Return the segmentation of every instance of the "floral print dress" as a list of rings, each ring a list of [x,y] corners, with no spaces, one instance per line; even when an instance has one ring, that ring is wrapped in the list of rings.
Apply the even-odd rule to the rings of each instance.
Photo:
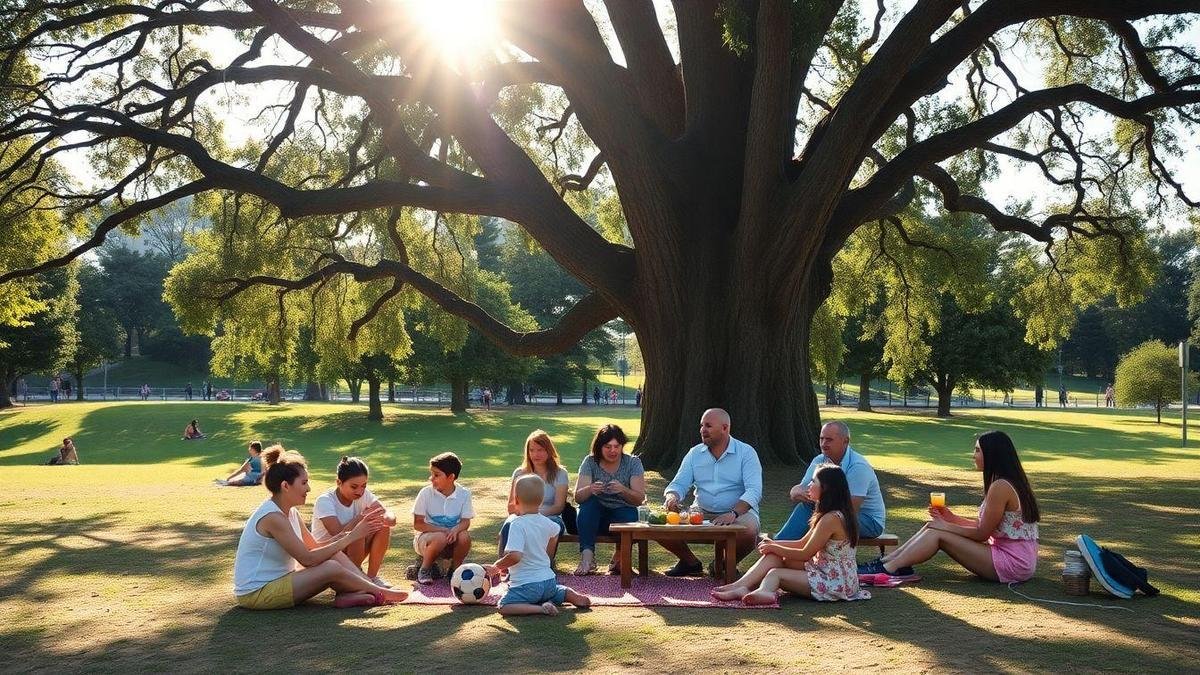
[[[856,558],[856,548],[847,540],[837,541],[830,539],[824,549],[816,553],[813,558],[805,563],[812,599],[820,601],[859,600],[871,598],[871,594],[859,586]]]

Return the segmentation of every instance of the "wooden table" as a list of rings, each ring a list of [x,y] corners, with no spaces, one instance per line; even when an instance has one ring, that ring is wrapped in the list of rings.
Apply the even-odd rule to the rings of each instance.
[[[725,583],[732,583],[737,560],[736,545],[737,534],[745,532],[744,526],[734,525],[651,525],[643,523],[614,523],[608,528],[611,534],[620,538],[618,549],[621,572],[621,588],[630,588],[632,581],[632,546],[634,541],[674,541],[711,543],[715,545],[717,568],[723,571]],[[646,577],[648,566],[646,546],[640,546],[639,551],[639,574]]]

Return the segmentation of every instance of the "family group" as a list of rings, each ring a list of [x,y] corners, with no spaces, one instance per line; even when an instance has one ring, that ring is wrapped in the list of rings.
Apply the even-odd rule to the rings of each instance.
[[[694,493],[693,506],[715,525],[739,525],[737,560],[756,550],[762,555],[737,581],[712,590],[717,599],[753,604],[774,602],[781,590],[819,601],[868,599],[870,595],[860,583],[888,584],[916,577],[913,567],[942,551],[979,577],[1000,582],[1026,581],[1033,576],[1037,558],[1038,508],[1011,438],[998,430],[979,435],[974,446],[974,467],[983,473],[983,501],[975,518],[961,516],[942,505],[929,506],[930,520],[913,537],[887,555],[857,565],[856,541],[883,533],[886,513],[878,479],[868,460],[851,447],[848,425],[834,420],[820,428],[820,453],[789,495],[796,506],[775,537],[760,537],[759,504],[762,498],[762,471],[755,448],[731,436],[729,415],[722,409],[709,409],[700,418],[700,443],[689,450],[664,493],[664,508],[679,512],[688,493]],[[288,608],[328,588],[335,591],[335,607],[396,603],[408,596],[378,576],[397,518],[367,488],[369,470],[362,460],[346,456],[338,463],[336,484],[315,500],[311,531],[297,512],[310,491],[304,457],[277,445],[263,451],[252,446],[242,480],[259,471],[270,495],[246,522],[234,563],[234,592],[239,605],[253,609]],[[527,437],[522,464],[511,475],[507,518],[500,531],[499,558],[485,568],[489,575],[508,575],[509,585],[498,606],[503,614],[555,614],[563,602],[587,607],[589,599],[558,582],[553,562],[572,509],[567,500],[569,480],[553,441],[540,429]],[[618,425],[606,424],[596,432],[573,489],[580,554],[576,575],[595,573],[595,541],[613,523],[636,521],[647,494],[641,459],[624,452],[628,439]],[[436,561],[449,557],[452,571],[464,562],[471,549],[470,523],[476,515],[469,490],[458,483],[463,464],[453,453],[442,453],[429,460],[429,484],[421,489],[412,508],[417,583],[428,584],[441,573]],[[701,576],[705,567],[684,542],[660,542],[679,559],[665,574],[672,576]],[[615,555],[608,572],[617,573]]]

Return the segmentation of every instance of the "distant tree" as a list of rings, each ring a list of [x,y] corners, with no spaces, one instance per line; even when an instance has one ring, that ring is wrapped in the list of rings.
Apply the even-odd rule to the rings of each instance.
[[[1122,356],[1116,368],[1115,387],[1118,406],[1129,407],[1148,404],[1155,406],[1157,422],[1161,424],[1161,411],[1167,405],[1181,400],[1180,371],[1177,349],[1152,339],[1140,345]],[[1196,386],[1195,374],[1190,374],[1189,390]]]
[[[110,310],[103,302],[105,280],[100,270],[89,264],[79,265],[78,282],[78,307],[74,354],[68,361],[67,367],[77,382],[76,400],[84,400],[83,380],[87,373],[104,361],[118,358],[121,353],[121,341],[120,326]]]
[[[1025,341],[1026,326],[1014,315],[1011,307],[1005,302],[997,302],[985,311],[968,313],[963,311],[948,293],[942,297],[940,328],[929,338],[930,354],[927,366],[918,372],[918,378],[931,383],[938,395],[938,417],[949,417],[952,397],[957,388],[972,386],[982,386],[1010,392],[1018,383],[1031,381],[1040,376],[1047,364],[1047,355]]]
[[[121,245],[104,247],[100,251],[99,260],[103,276],[103,302],[122,327],[124,334],[124,356],[131,357],[134,343],[140,345],[150,332],[171,324],[170,311],[163,299],[163,284],[168,271],[168,260],[153,253],[143,254]]]
[[[10,395],[16,380],[31,373],[40,372],[53,374],[66,367],[73,355],[77,342],[75,330],[78,285],[75,265],[52,270],[39,282],[37,291],[29,298],[45,308],[40,311],[26,315],[21,326],[0,326],[0,409],[12,406]]]
[[[887,371],[883,358],[884,344],[883,332],[879,325],[882,307],[877,307],[864,314],[854,314],[848,317],[843,335],[843,342],[847,348],[841,370],[858,378],[859,384],[859,397],[857,409],[863,411],[871,411],[871,380],[885,376]]]
[[[835,315],[829,308],[827,304],[823,304],[814,315],[809,340],[810,361],[813,374],[824,387],[826,392],[825,401],[827,405],[838,404],[837,393],[840,379],[839,375],[844,356],[847,350],[843,342],[843,332],[845,328],[845,320]]]

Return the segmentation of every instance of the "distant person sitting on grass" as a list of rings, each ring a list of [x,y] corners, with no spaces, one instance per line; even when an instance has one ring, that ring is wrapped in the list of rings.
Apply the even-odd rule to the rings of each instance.
[[[462,468],[462,463],[454,453],[447,452],[434,456],[429,462],[429,485],[424,486],[418,494],[412,510],[415,534],[413,542],[414,551],[421,557],[416,579],[422,585],[432,584],[436,560],[448,551],[452,561],[451,569],[445,576],[451,576],[454,569],[462,564],[471,548],[471,537],[467,531],[475,515],[470,492],[456,483]]]
[[[240,538],[234,562],[234,593],[240,606],[250,609],[277,609],[291,607],[329,588],[335,591],[334,607],[372,606],[403,601],[409,594],[374,584],[341,550],[349,545],[385,528],[382,507],[372,507],[356,526],[319,543],[304,525],[297,508],[305,503],[310,488],[306,462],[300,454],[276,445],[267,449],[263,455],[266,468],[264,482],[271,495],[247,520]]]
[[[214,483],[224,486],[250,486],[259,484],[262,479],[262,443],[258,441],[251,441],[248,446],[247,451],[248,457],[238,469],[225,479],[217,479]]]
[[[397,523],[395,513],[385,508],[367,487],[369,470],[365,462],[359,458],[342,456],[336,468],[336,485],[320,495],[314,502],[312,522],[312,534],[321,542],[357,525],[374,506],[378,505],[382,508],[385,527],[349,545],[345,551],[348,558],[359,567],[367,560],[366,574],[376,585],[391,586],[378,575],[390,542],[391,530]]]
[[[193,419],[189,423],[185,429],[183,437],[183,440],[194,440],[207,438],[200,430],[199,431],[197,420]]]
[[[989,431],[979,436],[974,447],[974,466],[983,473],[984,500],[975,519],[958,516],[943,505],[929,507],[930,521],[915,535],[888,555],[859,566],[859,574],[874,574],[884,577],[904,577],[914,574],[911,566],[932,558],[939,550],[944,551],[960,564],[982,578],[1003,583],[1025,582],[1034,576],[1037,561],[1039,509],[1013,443],[1008,435],[1000,431]]]
[[[78,454],[73,441],[69,436],[63,439],[62,444],[57,453],[46,462],[47,465],[75,465],[79,464]]]
[[[518,516],[509,523],[509,531],[503,554],[494,564],[485,568],[490,577],[509,570],[509,588],[497,603],[501,615],[558,614],[558,605],[568,601],[577,607],[588,607],[591,603],[589,598],[559,583],[550,561],[560,533],[560,525],[540,513],[546,484],[537,474],[527,474],[516,478],[513,488],[518,510]]]
[[[746,604],[769,604],[775,602],[778,592],[783,590],[818,601],[870,599],[870,593],[860,589],[856,568],[856,546],[858,535],[858,524],[846,475],[838,465],[826,464],[817,469],[807,488],[814,510],[807,533],[797,541],[764,540],[757,547],[762,556],[737,582],[713,589],[712,596],[725,601],[740,599]]]

